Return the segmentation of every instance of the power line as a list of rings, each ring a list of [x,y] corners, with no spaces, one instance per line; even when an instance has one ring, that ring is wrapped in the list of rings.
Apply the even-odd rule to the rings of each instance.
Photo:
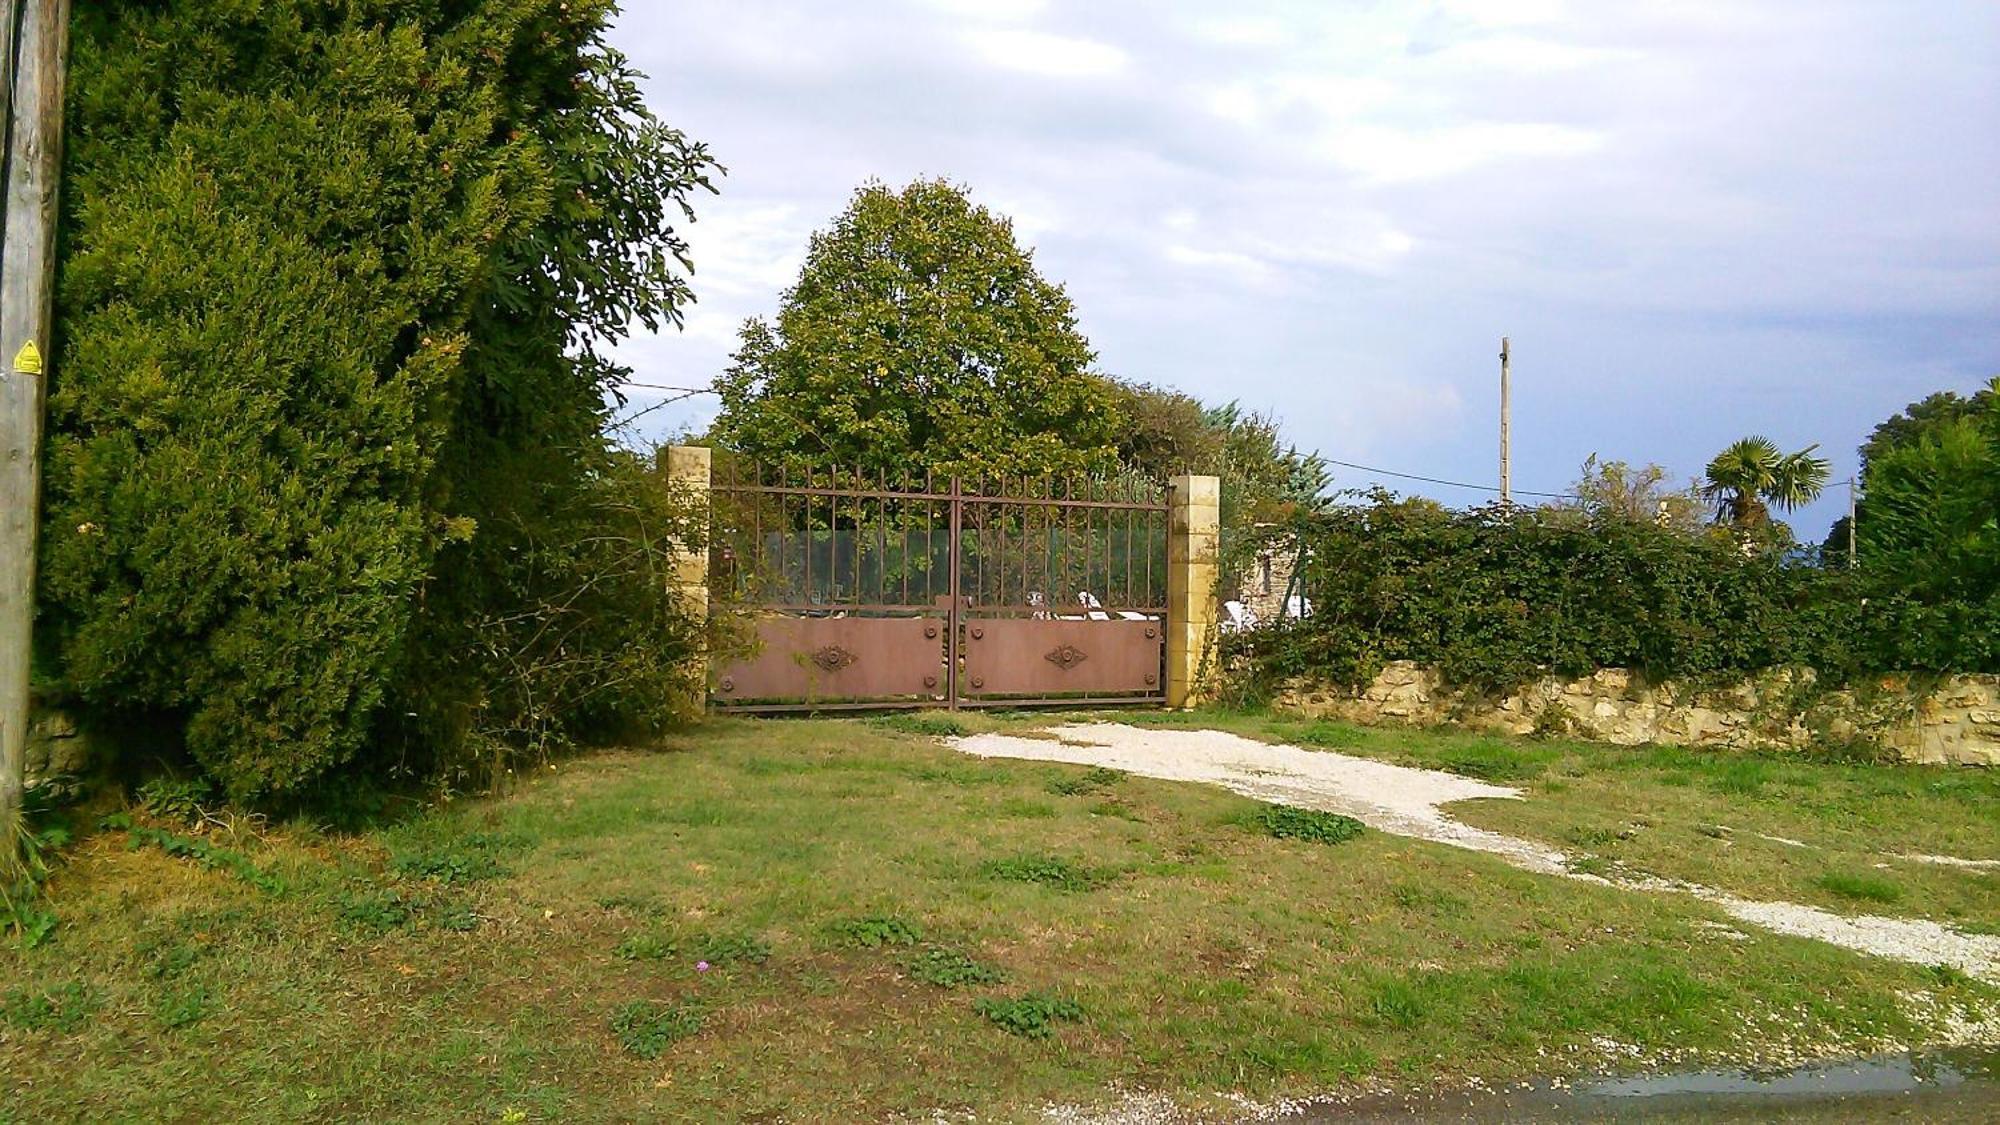
[[[628,427],[637,420],[653,412],[704,393],[716,393],[710,388],[660,388],[678,390],[684,393],[674,394],[608,424],[608,428],[617,429]]]
[[[620,387],[633,387],[646,389],[697,393],[714,392],[714,387],[697,387],[670,385],[636,381],[624,381],[619,384]]]
[[[1383,469],[1321,456],[1321,460],[1329,464],[1385,476],[1499,494],[1501,490],[1492,486],[1444,479]],[[1553,499],[1584,499],[1578,495],[1537,491],[1514,488],[1509,491],[1516,494]]]

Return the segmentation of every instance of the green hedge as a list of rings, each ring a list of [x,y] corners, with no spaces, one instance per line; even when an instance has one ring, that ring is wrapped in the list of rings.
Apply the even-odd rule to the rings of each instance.
[[[612,482],[644,488],[647,474],[605,444],[605,391],[621,374],[599,351],[633,324],[675,321],[687,299],[684,244],[670,226],[711,167],[706,152],[647,116],[632,72],[601,38],[616,9],[608,0],[104,0],[76,7],[56,354],[52,371],[38,652],[41,676],[74,703],[171,733],[235,799],[288,798],[331,773],[431,767],[489,734],[523,747],[585,732],[550,726],[549,704],[581,699],[584,728],[653,713],[663,669],[692,641],[691,623],[666,619],[653,559],[605,546],[648,537]],[[571,606],[607,602],[654,628],[516,629]],[[552,637],[592,647],[603,683],[580,683],[536,653]]]
[[[1650,678],[1715,683],[1778,667],[1809,665],[1836,683],[1882,672],[2000,672],[2000,597],[1925,603],[1901,589],[1894,573],[1823,567],[1810,551],[1748,553],[1726,532],[1693,535],[1627,519],[1592,517],[1566,510],[1489,507],[1461,512],[1377,493],[1369,503],[1341,507],[1266,533],[1246,549],[1304,549],[1298,577],[1315,610],[1309,618],[1229,638],[1230,663],[1262,689],[1296,676],[1361,686],[1388,661],[1404,659],[1435,667],[1453,684],[1503,692],[1549,674],[1574,678],[1604,667],[1632,668]]]

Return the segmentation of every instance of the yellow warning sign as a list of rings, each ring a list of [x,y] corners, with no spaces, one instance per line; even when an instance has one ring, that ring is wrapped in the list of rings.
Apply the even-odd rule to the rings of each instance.
[[[13,368],[18,374],[42,375],[44,368],[43,356],[33,339],[27,341],[14,359]]]

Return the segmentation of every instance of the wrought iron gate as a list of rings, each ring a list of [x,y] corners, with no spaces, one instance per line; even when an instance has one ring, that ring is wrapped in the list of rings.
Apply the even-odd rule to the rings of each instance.
[[[969,482],[822,470],[768,470],[718,456],[714,478],[710,580],[720,610],[748,613],[757,641],[751,654],[720,664],[710,697],[718,710],[759,711],[1157,703],[1165,698],[1167,502],[1159,486],[1137,479],[1072,481],[1037,478]]]

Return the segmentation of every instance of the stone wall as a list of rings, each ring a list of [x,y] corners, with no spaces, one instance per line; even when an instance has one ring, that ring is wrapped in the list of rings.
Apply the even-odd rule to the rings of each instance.
[[[1298,560],[1297,540],[1288,537],[1276,542],[1266,542],[1241,578],[1236,597],[1264,625],[1284,620],[1286,599]]]
[[[26,783],[31,788],[48,781],[66,777],[80,777],[88,773],[91,766],[88,741],[70,714],[60,710],[38,706],[32,710],[28,732],[25,763]]]
[[[1809,670],[1777,672],[1721,690],[1694,691],[1670,683],[1650,684],[1624,670],[1608,669],[1578,680],[1546,679],[1501,698],[1453,689],[1434,671],[1400,660],[1387,665],[1374,682],[1359,690],[1301,683],[1290,686],[1276,702],[1283,709],[1359,723],[1452,724],[1509,734],[1560,733],[1621,745],[1660,744],[1747,749],[1791,749],[1831,745],[1881,748],[1913,763],[2000,766],[2000,676],[1888,677],[1859,689],[1823,690]]]

